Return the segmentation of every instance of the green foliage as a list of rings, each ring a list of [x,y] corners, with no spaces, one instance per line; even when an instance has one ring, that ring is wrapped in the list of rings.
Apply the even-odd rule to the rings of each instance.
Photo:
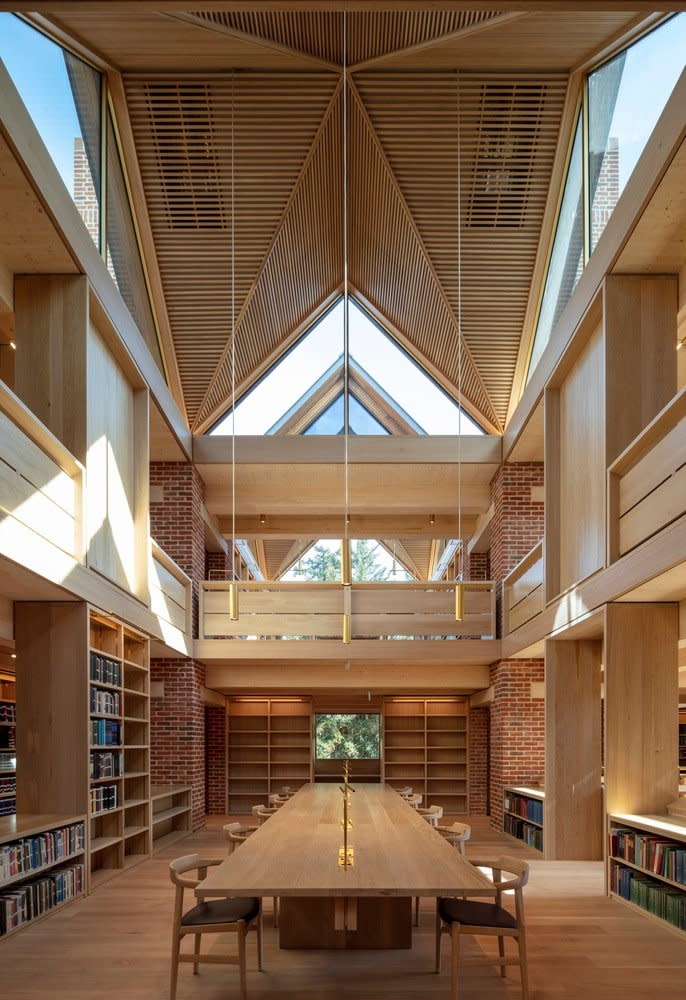
[[[315,735],[316,757],[320,759],[378,759],[380,755],[380,717],[377,713],[317,715],[315,722]]]
[[[341,581],[341,559],[340,548],[330,549],[319,542],[310,549],[307,557],[301,560],[296,574],[303,579],[333,582]],[[357,582],[386,580],[389,576],[389,570],[379,561],[377,552],[379,548],[378,544],[365,539],[361,539],[351,542],[352,579]]]

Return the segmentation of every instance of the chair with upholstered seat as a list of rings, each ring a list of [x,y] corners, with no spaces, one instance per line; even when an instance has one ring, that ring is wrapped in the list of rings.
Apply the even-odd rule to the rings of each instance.
[[[186,889],[195,889],[206,876],[208,868],[221,864],[222,859],[207,859],[195,854],[175,859],[169,866],[171,880],[176,887],[173,922],[170,991],[170,1000],[175,1000],[177,985],[179,963],[192,963],[194,974],[198,973],[199,963],[232,964],[239,966],[240,990],[241,1000],[246,1000],[246,937],[249,929],[256,928],[258,969],[262,971],[262,917],[260,898],[246,897],[223,898],[200,902],[184,913],[184,893]],[[202,954],[200,948],[202,934],[219,934],[228,932],[236,933],[238,937],[238,954]],[[181,953],[182,938],[190,934],[194,935],[195,940],[193,953]],[[196,872],[198,877],[186,877],[188,872]]]
[[[416,809],[421,805],[423,799],[423,795],[419,793],[409,795],[404,800],[411,806]]]
[[[475,867],[491,869],[494,883],[493,890],[495,902],[488,902],[482,899],[452,898],[438,898],[437,903],[435,953],[435,972],[440,972],[442,933],[450,933],[452,945],[451,981],[451,1000],[457,1000],[460,967],[490,964],[500,965],[501,975],[505,978],[507,965],[518,964],[520,969],[522,1000],[528,1000],[528,982],[523,889],[528,880],[529,865],[522,860],[509,857],[503,857],[494,862],[473,861]],[[464,934],[493,936],[498,938],[498,955],[489,954],[462,959],[460,953],[461,938]],[[514,891],[514,913],[502,906],[502,892]],[[505,955],[505,937],[511,937],[517,942],[518,955]],[[503,878],[503,873],[512,874],[513,878]]]
[[[471,838],[471,827],[467,824],[455,822],[450,826],[443,826],[437,825],[435,828],[439,834],[459,849],[462,855],[465,855],[465,843]]]

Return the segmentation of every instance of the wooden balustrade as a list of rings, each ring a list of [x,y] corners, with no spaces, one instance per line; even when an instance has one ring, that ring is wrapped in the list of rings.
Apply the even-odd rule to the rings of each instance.
[[[0,381],[0,521],[5,523],[1,535],[3,552],[12,558],[13,546],[48,545],[82,563],[84,558],[83,503],[83,467],[61,443],[5,384]]]
[[[537,615],[545,607],[544,576],[543,544],[541,540],[518,564],[508,575],[503,582],[503,634],[507,635]]]
[[[455,621],[455,584],[438,582],[402,583],[353,583],[350,588],[352,639],[377,638],[400,639],[457,637],[490,638],[495,637],[495,592],[492,582],[464,582],[464,615],[461,621]],[[228,611],[228,583],[223,581],[204,581],[201,588],[201,637],[206,639],[249,635],[261,638],[341,638],[344,607],[344,588],[342,583],[239,581],[239,619],[231,622]]]
[[[152,612],[156,614],[161,623],[165,623],[190,636],[192,628],[192,609],[191,580],[153,539],[150,539],[150,558],[149,577],[150,607]]]
[[[614,561],[686,513],[686,389],[682,389],[610,467],[608,472],[609,522],[609,542],[610,562]]]

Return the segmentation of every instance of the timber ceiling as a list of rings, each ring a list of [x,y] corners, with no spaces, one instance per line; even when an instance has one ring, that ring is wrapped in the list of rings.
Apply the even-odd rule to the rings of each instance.
[[[155,11],[151,5],[61,8],[54,24],[122,73],[126,106],[116,108],[121,123],[128,116],[155,254],[148,271],[164,295],[170,328],[162,343],[171,385],[194,433],[209,429],[236,396],[251,386],[341,292],[344,279],[344,190],[348,206],[348,276],[350,291],[452,395],[457,396],[458,352],[461,356],[461,402],[486,430],[499,435],[520,389],[551,228],[573,115],[565,104],[577,101],[569,76],[637,24],[636,14],[611,10],[504,13],[498,10],[350,11],[345,26],[340,12],[300,10],[295,0],[290,10],[264,10],[214,2],[208,11]],[[444,546],[431,537],[437,528],[406,535],[387,524],[378,536],[416,576],[427,579]],[[251,538],[265,576],[275,578],[294,562],[312,538],[246,536]],[[277,514],[286,484],[270,469],[248,514]],[[208,504],[219,517],[226,511],[225,476],[207,469]],[[407,513],[425,508],[425,496],[406,500]],[[472,520],[488,506],[487,491],[468,516]],[[332,510],[328,494],[311,516]],[[344,53],[348,62],[347,89],[341,84]],[[440,492],[440,468],[429,488]],[[376,500],[387,507],[386,483]],[[250,483],[240,485],[243,510]],[[342,166],[347,144],[347,182]],[[270,483],[277,491],[268,504]]]

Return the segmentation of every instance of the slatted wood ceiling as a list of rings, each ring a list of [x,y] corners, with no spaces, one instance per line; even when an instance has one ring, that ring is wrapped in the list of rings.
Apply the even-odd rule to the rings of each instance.
[[[461,151],[462,231],[462,328],[466,342],[497,420],[504,421],[508,406],[566,90],[566,75],[430,74],[367,73],[356,76],[356,85],[452,312],[451,327],[458,313],[458,170],[458,125]],[[455,336],[437,335],[435,326],[417,346],[438,370],[455,380]]]
[[[64,11],[60,21],[123,70],[131,119],[189,419],[195,432],[206,430],[225,410],[231,399],[230,334],[232,312],[236,318],[236,387],[243,393],[333,298],[342,285],[342,127],[340,77],[342,38],[340,12],[223,10],[206,12]],[[350,251],[351,288],[450,392],[455,388],[457,355],[457,87],[461,112],[463,391],[466,405],[487,430],[500,431],[506,418],[546,201],[556,197],[549,189],[569,71],[633,21],[631,13],[500,14],[495,11],[379,11],[348,15]],[[236,301],[230,302],[230,180],[232,85],[234,97]],[[559,38],[562,20],[571,39],[569,53]],[[225,46],[226,66],[240,69],[217,72]],[[507,40],[518,38],[515,54]]]
[[[216,371],[221,366],[231,329],[231,144],[233,107],[235,199],[235,315],[237,319],[260,275],[271,246],[338,82],[333,75],[242,74],[239,83],[226,75],[204,80],[196,76],[145,78],[126,77],[127,98],[188,413],[193,424]],[[238,383],[274,343],[258,321],[254,339],[245,339],[236,378]],[[311,283],[307,279],[297,298],[306,297],[309,310]],[[293,309],[280,317],[279,337],[293,315]],[[230,378],[220,383],[224,400],[230,399]]]
[[[352,66],[401,49],[405,49],[450,36],[497,19],[501,15],[492,11],[433,11],[412,11],[350,12],[348,16],[348,64]],[[340,12],[256,11],[207,11],[185,15],[189,19],[245,35],[267,39],[291,50],[307,54],[337,66],[343,62],[342,16]]]

